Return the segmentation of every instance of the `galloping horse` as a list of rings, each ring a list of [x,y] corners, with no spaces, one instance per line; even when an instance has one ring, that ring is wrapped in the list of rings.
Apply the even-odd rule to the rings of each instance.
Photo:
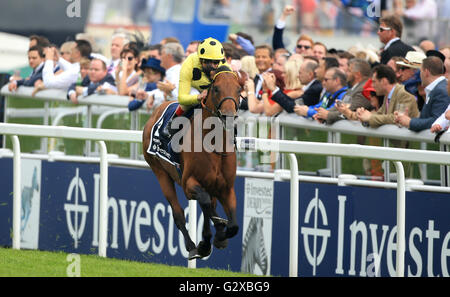
[[[152,169],[158,180],[163,193],[171,206],[174,220],[177,227],[183,234],[186,248],[189,253],[188,259],[202,258],[209,256],[212,250],[211,243],[212,233],[210,229],[210,218],[213,222],[216,232],[214,239],[214,246],[219,249],[227,247],[228,239],[236,235],[239,229],[236,217],[236,197],[234,189],[234,183],[236,175],[236,154],[234,150],[224,152],[223,147],[227,145],[226,133],[220,133],[224,137],[215,141],[216,149],[212,151],[201,145],[201,151],[195,151],[195,129],[202,129],[202,142],[211,130],[203,127],[205,120],[214,117],[224,123],[230,119],[234,120],[237,116],[241,87],[234,72],[227,69],[223,72],[219,69],[215,75],[211,84],[208,89],[208,93],[205,99],[201,102],[202,108],[201,113],[195,113],[190,120],[190,126],[183,139],[189,143],[190,149],[180,150],[180,160],[181,178],[174,166],[161,158],[147,152],[150,142],[152,128],[158,121],[166,108],[172,102],[165,102],[158,107],[145,125],[143,133],[143,151],[145,159]],[[198,200],[204,216],[204,224],[202,234],[203,239],[196,247],[188,233],[184,214],[177,197],[175,187],[175,182],[181,186],[188,200]],[[227,216],[228,220],[220,218],[215,211],[217,200],[220,202]],[[202,121],[202,127],[194,127],[194,123],[198,122],[198,116]],[[224,130],[230,131],[224,126]]]

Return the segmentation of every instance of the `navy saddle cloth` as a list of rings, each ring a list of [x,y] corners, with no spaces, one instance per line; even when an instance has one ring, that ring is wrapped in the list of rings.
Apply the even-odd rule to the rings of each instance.
[[[152,155],[155,155],[175,166],[181,174],[180,168],[180,164],[179,153],[175,152],[172,148],[172,146],[170,141],[171,140],[161,136],[161,133],[166,125],[167,125],[169,120],[175,112],[179,104],[178,102],[173,102],[166,107],[161,116],[156,122],[153,127],[150,133],[151,133],[150,143],[147,152]],[[183,116],[190,118],[194,112],[195,107],[187,111]]]

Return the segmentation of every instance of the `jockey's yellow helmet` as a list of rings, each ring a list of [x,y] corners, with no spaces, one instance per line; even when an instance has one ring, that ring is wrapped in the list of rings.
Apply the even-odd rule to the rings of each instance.
[[[205,39],[199,44],[198,49],[198,57],[202,59],[215,60],[221,60],[225,59],[225,53],[222,44],[217,40],[213,38],[209,37],[209,38]]]

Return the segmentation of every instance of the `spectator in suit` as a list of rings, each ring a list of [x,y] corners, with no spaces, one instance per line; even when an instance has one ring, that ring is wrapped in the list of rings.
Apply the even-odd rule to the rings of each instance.
[[[370,100],[364,96],[363,92],[371,73],[370,64],[364,60],[355,58],[349,61],[347,81],[351,88],[347,92],[342,101],[337,104],[332,108],[326,112],[326,118],[324,115],[323,118],[327,124],[332,124],[337,121],[346,118],[351,120],[351,113],[355,111],[360,107],[370,110],[371,106]],[[318,117],[322,117],[322,113],[318,113]]]
[[[404,105],[409,117],[418,117],[419,113],[416,101],[414,96],[405,90],[404,86],[396,82],[396,78],[394,70],[390,67],[386,65],[378,65],[373,69],[372,80],[373,87],[375,90],[377,96],[384,96],[384,101],[380,108],[375,112],[371,112],[364,108],[360,107],[356,111],[358,118],[364,125],[368,125],[371,127],[378,127],[387,124],[395,124],[395,119],[394,112],[400,109],[402,103]]]
[[[272,39],[272,46],[274,50],[276,50],[280,48],[285,48],[283,41],[283,32],[286,25],[286,20],[288,16],[295,12],[295,8],[291,5],[286,5],[283,10],[282,14],[275,24],[274,31]]]
[[[436,120],[432,125],[430,131],[433,133],[447,130],[450,125],[450,104],[449,104],[444,112]],[[450,95],[450,80],[447,79],[447,93],[449,97]]]
[[[320,94],[322,91],[322,84],[316,79],[315,74],[315,70],[318,66],[317,63],[311,60],[305,60],[300,67],[299,74],[298,72],[299,79],[303,86],[303,94],[298,99],[294,100],[287,95],[277,89],[274,82],[270,83],[267,83],[268,87],[272,92],[272,100],[278,103],[285,110],[289,113],[293,113],[295,105],[305,105],[309,106],[314,105],[318,103],[320,98]]]
[[[83,80],[80,87],[75,85],[77,84],[72,84],[68,91],[67,98],[73,102],[73,103],[78,104],[78,96],[82,95],[85,97],[91,95],[95,93],[103,94],[108,90],[112,93],[117,93],[117,89],[115,85],[115,79],[109,74],[107,70],[107,59],[100,55],[95,55],[91,61],[88,75]]]
[[[347,81],[345,73],[337,67],[334,67],[327,70],[324,77],[322,84],[326,91],[325,95],[323,95],[321,99],[317,104],[312,106],[300,105],[295,106],[294,110],[298,115],[314,119],[322,123],[326,119],[328,112],[328,110],[334,106],[336,102],[342,100],[346,93],[348,89],[347,85]]]
[[[18,87],[23,86],[34,87],[37,82],[42,81],[42,72],[44,65],[44,53],[42,48],[38,46],[32,46],[28,51],[28,59],[29,65],[33,70],[33,71],[30,77],[26,79],[14,80],[11,81],[8,86],[9,91],[15,91]]]
[[[426,101],[420,114],[420,117],[416,118],[411,118],[407,115],[399,113],[398,111],[394,112],[395,118],[395,122],[400,125],[408,128],[413,131],[419,131],[431,128],[433,123],[446,109],[450,102],[450,99],[447,93],[447,82],[444,76],[443,62],[438,57],[429,57],[424,59],[421,68],[420,74],[422,81],[422,85],[425,86],[426,97]]]
[[[380,41],[385,45],[381,53],[381,57],[380,64],[386,64],[392,57],[396,56],[405,57],[408,51],[415,51],[412,47],[402,42],[400,38],[401,38],[403,27],[401,20],[397,17],[392,15],[380,18],[380,23],[379,28],[377,33]]]
[[[253,113],[262,113],[264,109],[262,98],[263,92],[263,79],[262,75],[263,73],[272,71],[272,67],[274,62],[274,58],[273,51],[271,47],[267,45],[260,45],[255,48],[255,63],[259,73],[256,75],[254,80],[252,81],[247,80],[245,86],[247,93],[248,97],[248,110]]]

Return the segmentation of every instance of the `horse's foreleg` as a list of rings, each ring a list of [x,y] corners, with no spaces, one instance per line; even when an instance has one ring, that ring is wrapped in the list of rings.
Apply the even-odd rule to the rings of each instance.
[[[228,218],[228,222],[227,227],[225,232],[225,236],[226,238],[230,238],[234,236],[238,233],[239,227],[237,222],[236,211],[236,196],[234,190],[235,189],[231,189],[220,201]]]
[[[213,214],[212,221],[214,222],[214,226],[216,230],[216,234],[215,234],[213,243],[215,247],[219,249],[223,249],[227,247],[228,243],[228,239],[226,237],[226,232],[225,232],[228,221],[219,217],[216,210],[217,202],[217,198],[213,196],[212,203],[212,210]]]
[[[209,194],[204,190],[194,178],[189,178],[186,183],[186,194],[189,199],[193,199],[197,200],[202,210],[204,218],[204,224],[202,234],[203,240],[199,244],[197,248],[199,257],[208,257],[211,253],[211,243],[212,233],[210,227],[210,220],[212,213],[213,208],[212,207],[211,198]]]

